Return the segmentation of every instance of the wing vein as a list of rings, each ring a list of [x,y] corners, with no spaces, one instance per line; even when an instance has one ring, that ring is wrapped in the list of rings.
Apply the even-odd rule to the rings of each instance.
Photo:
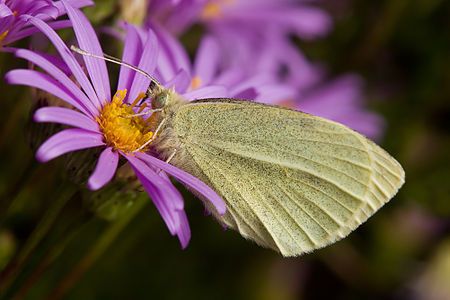
[[[323,177],[316,173],[311,170],[307,170],[297,167],[291,165],[287,165],[279,164],[290,169],[294,169],[312,175],[329,183],[333,185],[345,193],[359,199],[359,197],[355,195],[341,186],[336,182],[328,178]],[[210,147],[211,147],[237,155],[246,158],[254,159],[263,162],[275,165],[279,165],[269,160],[264,156],[254,154],[250,157],[248,154],[236,151],[226,150],[222,149],[215,145],[208,143]],[[354,180],[360,184],[364,186],[366,191],[369,187],[369,186],[344,173],[341,171],[325,165],[299,155],[296,156],[313,162],[330,169],[335,171]],[[193,143],[198,145],[200,144],[193,141]]]

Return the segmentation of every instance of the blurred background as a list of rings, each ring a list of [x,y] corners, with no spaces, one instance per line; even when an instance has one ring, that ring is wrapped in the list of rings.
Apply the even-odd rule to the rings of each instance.
[[[31,144],[36,144],[45,129],[30,124],[33,92],[25,88],[0,84],[0,295],[5,299],[261,299],[450,299],[450,29],[450,1],[430,0],[332,1],[316,2],[333,17],[334,28],[327,36],[312,41],[294,40],[308,58],[326,65],[332,76],[350,72],[360,74],[364,80],[364,96],[370,109],[380,114],[385,121],[385,130],[378,142],[402,164],[406,172],[406,183],[395,198],[347,238],[331,246],[301,257],[288,259],[245,240],[232,230],[225,230],[209,216],[205,215],[202,204],[179,185],[184,194],[193,236],[187,250],[181,250],[177,240],[173,238],[145,194],[116,195],[115,186],[93,195],[72,181],[66,167],[72,158],[61,158],[44,165],[35,162]],[[95,24],[104,24],[110,21],[120,8],[114,1],[96,1],[97,6],[86,11]],[[8,70],[27,65],[3,52],[0,56],[1,76]],[[197,48],[199,29],[195,27],[182,35],[192,56]]]

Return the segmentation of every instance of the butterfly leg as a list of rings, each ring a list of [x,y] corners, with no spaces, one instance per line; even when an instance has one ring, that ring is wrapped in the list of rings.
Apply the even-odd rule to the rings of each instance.
[[[161,109],[151,109],[145,112],[135,114],[125,115],[121,117],[128,118],[132,118],[141,116],[150,115],[157,112],[161,112],[163,110]]]
[[[137,149],[132,152],[138,152],[140,151],[149,145],[156,137],[159,132],[163,126],[166,120],[164,117],[164,120],[163,118],[154,132],[151,138]]]
[[[177,153],[177,149],[175,148],[170,156],[166,159],[166,163],[170,163],[170,162],[176,154]]]

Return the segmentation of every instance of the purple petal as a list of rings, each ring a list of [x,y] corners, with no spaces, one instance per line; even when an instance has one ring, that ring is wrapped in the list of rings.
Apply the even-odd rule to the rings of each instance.
[[[159,48],[157,38],[153,31],[149,30],[147,33],[147,39],[144,45],[144,49],[139,63],[138,68],[150,74],[153,73],[157,63],[158,53]],[[134,101],[139,94],[146,91],[150,83],[150,79],[140,74],[136,74],[134,78],[128,98],[129,103],[130,102]]]
[[[167,226],[172,236],[173,235],[177,235],[179,239],[183,249],[187,246],[190,238],[190,230],[186,215],[184,210],[173,210],[169,205],[168,200],[164,198],[164,194],[162,190],[156,186],[142,174],[138,170],[134,169],[138,178],[141,182],[155,205],[157,209]],[[167,183],[171,184],[170,181]]]
[[[341,123],[355,130],[376,141],[381,138],[386,124],[385,125],[384,119],[380,116],[374,113],[368,111],[360,110],[359,111],[355,110],[344,115],[338,116],[331,119],[337,122]]]
[[[171,235],[175,235],[178,229],[180,224],[177,211],[174,210],[169,207],[167,201],[163,196],[163,192],[155,186],[155,185],[136,169],[134,169],[136,175],[154,204],[167,226],[171,234]]]
[[[194,70],[194,74],[199,77],[204,85],[208,85],[212,81],[218,70],[220,63],[220,48],[218,43],[216,39],[211,36],[207,36],[202,39],[195,59]]]
[[[62,2],[72,23],[79,46],[83,49],[91,53],[98,55],[103,56],[103,52],[96,34],[89,21],[81,11],[68,4],[66,0],[62,0]],[[99,99],[103,105],[104,103],[111,100],[111,95],[108,72],[105,61],[97,58],[83,56],[90,77]]]
[[[102,134],[84,130],[82,129],[66,129],[54,135],[41,145],[36,154],[36,158],[41,162],[46,162],[66,153],[83,149],[91,148],[100,146],[104,145],[103,138]]]
[[[230,68],[221,71],[219,75],[214,78],[213,83],[217,85],[223,85],[228,87],[232,87],[238,84],[247,76],[244,72],[243,68],[234,68],[228,67]]]
[[[311,39],[323,36],[329,33],[332,28],[332,21],[330,16],[324,11],[316,8],[303,6],[296,9],[294,9],[289,12],[284,13],[283,19],[299,36],[307,39]]]
[[[34,27],[27,27],[27,28],[17,31],[11,38],[7,37],[8,41],[8,43],[11,43],[39,32],[40,30]],[[61,20],[57,21],[47,22],[48,26],[54,29],[54,30],[71,27],[72,25],[71,21],[69,20]]]
[[[133,25],[125,24],[126,31],[126,35],[122,59],[125,62],[134,66],[138,66],[140,55],[142,52],[142,44],[136,29]],[[122,90],[127,89],[128,91],[131,89],[131,85],[135,76],[136,72],[127,67],[121,66],[120,71],[118,86],[118,90]]]
[[[35,16],[44,20],[55,19],[58,17],[59,13],[58,9],[55,6],[51,5],[47,5],[49,6],[42,7],[34,11],[33,12],[32,14]],[[31,12],[29,12],[30,13],[31,15]]]
[[[309,39],[323,36],[331,30],[332,26],[331,17],[324,11],[313,7],[293,5],[279,5],[267,7],[259,5],[253,5],[253,7],[248,7],[245,9],[234,9],[223,21],[235,25],[238,23],[243,23],[246,27],[253,26],[256,28],[268,28],[266,25],[269,19],[271,24],[275,24],[286,31],[286,33],[292,32],[297,34],[303,38]]]
[[[249,88],[253,88],[257,89],[262,86],[266,85],[274,81],[273,76],[272,74],[268,73],[263,73],[250,77],[248,77],[244,80],[242,80],[238,83],[233,85],[230,92],[232,94],[240,93],[240,92]]]
[[[219,98],[228,97],[229,93],[226,87],[222,86],[216,86],[210,85],[212,86],[205,86],[207,87],[197,89],[183,94],[182,96],[189,100],[194,100],[208,98]]]
[[[256,88],[248,88],[234,95],[232,95],[233,98],[240,99],[250,100],[254,100],[257,98],[258,94],[258,92],[254,89]]]
[[[183,199],[179,197],[179,193],[177,189],[169,181],[164,179],[161,174],[159,175],[149,166],[142,160],[137,158],[130,155],[125,155],[126,158],[135,169],[136,169],[156,186],[163,191],[165,197],[172,200],[169,201],[171,206],[177,210],[182,210],[184,207]]]
[[[32,51],[28,50],[16,50],[16,56],[27,60],[38,66],[48,73],[56,79],[70,91],[75,97],[74,97],[81,106],[85,107],[89,111],[92,116],[96,116],[99,112],[97,110],[86,96],[72,80],[62,71],[47,59],[43,56]]]
[[[67,0],[67,1],[72,7],[76,8],[80,8],[88,6],[94,5],[94,2],[90,0]],[[58,8],[59,14],[59,16],[61,16],[67,13],[61,1],[57,1],[53,4]]]
[[[185,249],[189,243],[191,236],[191,232],[188,220],[185,211],[178,211],[180,223],[180,227],[177,233],[177,235],[180,241],[182,248]]]
[[[150,196],[155,205],[163,218],[172,235],[176,234],[179,229],[180,223],[178,212],[184,209],[175,206],[180,204],[184,205],[181,195],[175,188],[172,183],[165,178],[160,176],[147,165],[139,159],[126,155],[127,158],[144,188]]]
[[[269,104],[276,104],[281,101],[285,101],[289,99],[293,99],[298,96],[298,91],[290,85],[285,85],[279,84],[281,85],[272,84],[274,85],[266,84],[268,85],[263,85],[257,88],[258,95],[256,99],[261,102]]]
[[[95,169],[93,173],[90,177],[88,181],[88,186],[90,190],[97,190],[101,188],[109,182],[110,182],[114,175],[116,171],[118,164],[119,158],[119,154],[110,147],[107,147],[101,154],[98,161]]]
[[[137,157],[151,165],[152,165],[163,170],[177,179],[198,192],[211,202],[216,208],[219,214],[223,215],[226,211],[226,204],[218,194],[212,189],[207,185],[197,178],[190,174],[169,164],[158,159],[150,155],[142,153],[136,153],[136,157]]]
[[[60,54],[62,58],[71,70],[77,81],[86,93],[88,97],[95,106],[100,109],[100,103],[96,94],[89,80],[86,76],[83,70],[71,52],[64,43],[61,38],[57,35],[55,31],[50,28],[46,23],[39,19],[33,17],[29,17],[30,22],[38,28],[48,37],[55,47]]]
[[[180,70],[175,77],[170,80],[164,84],[166,88],[173,89],[179,94],[182,94],[186,92],[189,87],[190,83],[191,80],[189,75],[186,71],[182,70]]]
[[[66,87],[54,79],[54,78],[42,73],[36,71],[30,70],[26,70],[19,69],[8,72],[5,76],[5,80],[11,84],[23,85],[37,88],[47,92],[55,96],[64,101],[83,112],[89,115],[89,113],[73,96],[67,89]]]
[[[5,4],[4,3],[0,3],[0,18],[4,18],[9,16],[13,16],[14,15],[10,8]]]
[[[190,74],[191,72],[191,64],[188,55],[186,51],[179,41],[175,38],[163,28],[154,24],[153,29],[157,36],[160,43],[161,49],[159,53],[158,62],[158,70],[161,75],[162,79],[166,81],[172,78],[177,74],[180,69],[184,70]]]
[[[99,133],[99,127],[97,122],[83,114],[70,109],[59,107],[44,107],[37,110],[34,114],[34,119],[36,122],[57,123],[75,127],[82,129]]]

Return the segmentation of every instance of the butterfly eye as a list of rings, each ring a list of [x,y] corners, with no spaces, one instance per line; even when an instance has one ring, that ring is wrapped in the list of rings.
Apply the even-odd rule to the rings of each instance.
[[[154,98],[152,102],[152,108],[161,108],[165,107],[168,101],[168,95],[165,93],[161,93]]]

